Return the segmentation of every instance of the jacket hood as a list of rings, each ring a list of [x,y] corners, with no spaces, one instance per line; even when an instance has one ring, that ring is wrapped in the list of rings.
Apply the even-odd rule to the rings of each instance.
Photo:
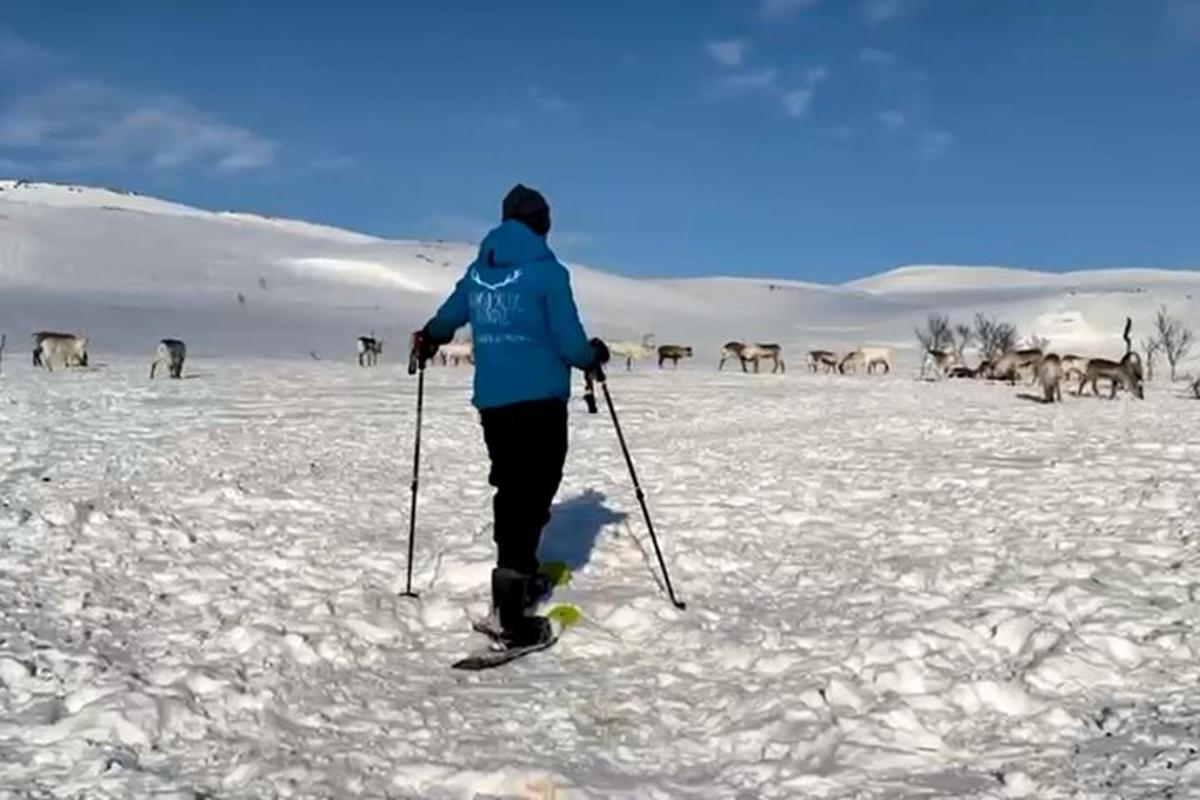
[[[488,233],[480,245],[478,260],[483,266],[509,267],[519,264],[543,260],[553,260],[554,256],[545,239],[532,231],[529,227],[517,220],[508,220]]]

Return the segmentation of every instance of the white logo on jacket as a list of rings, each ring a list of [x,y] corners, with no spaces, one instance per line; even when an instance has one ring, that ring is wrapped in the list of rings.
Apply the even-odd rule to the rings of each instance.
[[[516,283],[523,276],[520,268],[498,283],[492,284],[483,280],[475,269],[471,269],[469,276],[472,281],[487,291],[474,291],[469,294],[469,301],[474,321],[487,323],[494,326],[506,328],[511,325],[511,316],[522,312],[521,294],[516,291],[499,291]]]
[[[472,269],[470,273],[471,280],[478,285],[490,291],[497,291],[512,284],[517,282],[522,276],[522,270],[518,269],[516,270],[501,282],[494,284],[490,284],[484,281],[479,275],[476,269]]]

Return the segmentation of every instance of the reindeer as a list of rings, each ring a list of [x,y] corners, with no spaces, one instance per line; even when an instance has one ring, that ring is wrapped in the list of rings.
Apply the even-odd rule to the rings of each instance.
[[[34,334],[33,362],[34,366],[43,366],[49,371],[53,371],[53,360],[58,359],[64,367],[87,367],[89,363],[87,347],[88,339],[72,334],[42,331]]]
[[[769,360],[773,362],[772,373],[785,372],[786,368],[781,356],[782,349],[780,345],[775,343],[757,343],[742,348],[743,367],[746,362],[753,362],[755,374],[759,373],[759,365],[761,360]]]
[[[664,361],[671,360],[677,369],[681,358],[689,358],[693,356],[693,350],[691,346],[669,345],[662,345],[657,348],[658,358],[658,365],[660,369],[663,367]]]
[[[1110,399],[1115,399],[1118,384],[1140,399],[1144,399],[1143,379],[1144,375],[1140,356],[1133,350],[1131,337],[1132,317],[1127,317],[1122,336],[1126,346],[1125,354],[1118,363],[1105,359],[1089,359],[1076,393],[1081,396],[1085,385],[1090,382],[1094,395],[1099,396],[1097,384],[1100,377],[1110,380]]]
[[[837,370],[839,362],[837,355],[833,351],[819,350],[813,350],[808,352],[808,364],[810,372],[817,373],[822,367],[827,372],[832,372]]]
[[[1137,354],[1131,351],[1126,353],[1119,362],[1097,358],[1088,360],[1084,375],[1079,384],[1076,394],[1082,396],[1084,387],[1090,383],[1093,393],[1099,398],[1098,379],[1103,378],[1110,380],[1111,388],[1109,398],[1114,400],[1119,386],[1129,391],[1139,399],[1144,399],[1142,368],[1141,362]]]
[[[937,373],[944,377],[949,375],[951,369],[960,364],[957,354],[952,350],[933,349],[931,348],[926,350],[925,356],[922,363],[921,374],[923,378],[927,367],[932,363]]]
[[[844,374],[848,371],[856,372],[860,362],[865,366],[867,374],[873,374],[877,366],[881,367],[885,374],[890,373],[890,367],[891,349],[884,347],[862,346],[845,355],[838,365],[839,373]]]
[[[1045,403],[1062,402],[1061,382],[1065,376],[1060,357],[1054,354],[1049,354],[1040,359],[1035,369],[1036,375],[1043,388]]]
[[[1030,369],[1031,373],[1030,385],[1037,380],[1037,367],[1043,356],[1042,350],[1038,348],[1032,348],[1008,352],[991,364],[988,374],[989,378],[995,380],[1007,380],[1014,385],[1019,377],[1021,369]]]
[[[985,374],[988,364],[987,362],[983,362],[979,367],[973,369],[963,364],[955,364],[948,369],[945,374],[947,378],[956,379],[973,379]]]
[[[464,361],[469,364],[474,364],[473,345],[469,340],[465,342],[451,342],[440,347],[438,351],[438,355],[443,366],[448,365],[451,361],[456,368]]]
[[[615,358],[625,358],[627,371],[631,371],[633,362],[648,358],[654,353],[653,342],[655,334],[651,333],[643,335],[641,342],[618,341],[607,344],[611,356]]]
[[[727,360],[733,359],[737,359],[741,365],[743,372],[747,372],[746,363],[746,359],[744,353],[746,345],[739,341],[729,341],[724,344],[721,351],[721,355],[717,370],[721,371]]]
[[[156,357],[151,365],[149,377],[154,379],[158,365],[163,364],[167,367],[169,378],[174,379],[182,379],[182,371],[186,355],[186,345],[182,340],[168,338],[161,340],[157,348]]]
[[[1073,380],[1077,377],[1082,378],[1085,373],[1088,360],[1088,358],[1081,356],[1070,354],[1059,357],[1064,374],[1064,379],[1069,382]]]
[[[53,337],[60,337],[65,338],[74,336],[71,334],[43,331],[32,334],[33,343],[32,358],[32,365],[35,367],[43,367],[41,344],[46,338]]]
[[[377,365],[379,357],[382,353],[383,345],[382,339],[378,339],[373,336],[361,336],[357,338],[357,358],[359,367],[365,367]]]

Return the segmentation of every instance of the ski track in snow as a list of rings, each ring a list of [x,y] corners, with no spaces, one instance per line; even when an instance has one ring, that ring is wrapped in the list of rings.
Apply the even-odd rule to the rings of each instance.
[[[92,372],[42,374],[8,360],[0,389],[0,797],[783,798],[1189,797],[1200,791],[1200,667],[1196,621],[1200,406],[1154,384],[1146,402],[1070,398],[1053,408],[1019,400],[1011,387],[820,375],[754,376],[689,369],[614,374],[611,385],[685,613],[672,609],[659,586],[651,546],[609,421],[573,403],[571,458],[542,553],[575,564],[575,578],[553,600],[579,604],[586,617],[551,650],[493,672],[465,675],[447,666],[483,641],[469,631],[468,616],[485,614],[492,553],[486,460],[463,369],[429,371],[415,582],[420,601],[403,598],[415,384],[397,364],[370,370],[332,364],[194,360],[188,381],[146,383],[143,362],[117,361]]]

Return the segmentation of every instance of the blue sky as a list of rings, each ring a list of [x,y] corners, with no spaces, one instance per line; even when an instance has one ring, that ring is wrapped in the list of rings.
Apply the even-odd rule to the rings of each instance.
[[[0,175],[123,186],[211,208],[236,208],[321,221],[387,236],[476,240],[496,217],[502,193],[518,179],[543,189],[555,210],[552,243],[562,256],[636,275],[748,274],[838,282],[908,263],[1010,264],[1055,269],[1124,265],[1200,267],[1200,0],[577,0],[309,3],[128,0],[102,3],[8,0],[0,11]]]

